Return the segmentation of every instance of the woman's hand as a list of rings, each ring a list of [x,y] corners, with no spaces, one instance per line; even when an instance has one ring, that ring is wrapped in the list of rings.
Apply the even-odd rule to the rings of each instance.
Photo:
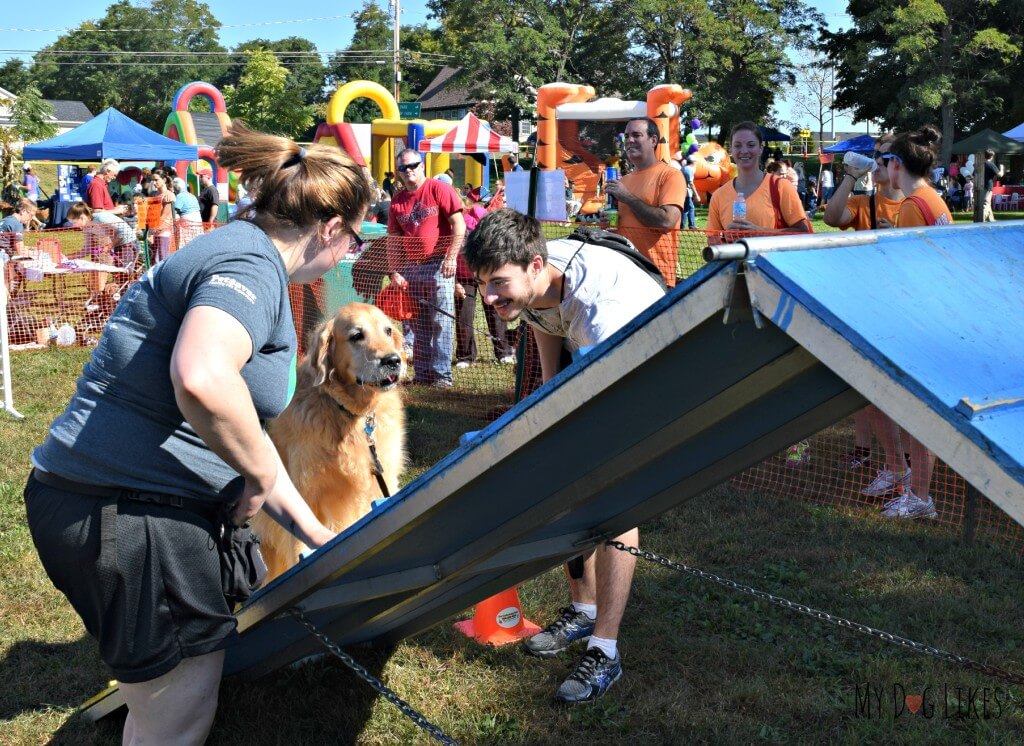
[[[765,231],[770,229],[760,226],[754,224],[744,218],[745,219],[735,219],[729,223],[726,229],[732,231]]]
[[[878,229],[891,229],[897,227],[886,218],[878,217],[876,223]]]
[[[454,277],[456,273],[457,259],[457,255],[446,256],[441,265],[441,273],[444,278]]]
[[[402,290],[408,289],[409,285],[408,281],[398,272],[393,272],[390,276],[391,282],[398,288]]]

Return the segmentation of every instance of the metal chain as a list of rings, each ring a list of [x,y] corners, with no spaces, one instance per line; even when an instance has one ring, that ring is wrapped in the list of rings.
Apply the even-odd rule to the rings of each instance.
[[[991,665],[977,662],[971,659],[858,623],[753,588],[699,569],[678,563],[654,553],[626,545],[619,541],[608,540],[607,545],[632,555],[754,597],[780,607],[785,608],[821,621],[831,623],[843,628],[850,629],[901,646],[914,652],[927,655],[1015,684],[1024,684],[1024,677]]]
[[[338,658],[360,678],[395,706],[418,726],[440,743],[458,746],[458,741],[444,733],[440,727],[434,725],[392,690],[376,678],[364,667],[332,641],[311,622],[298,607],[294,607],[285,612],[299,621],[331,654]]]

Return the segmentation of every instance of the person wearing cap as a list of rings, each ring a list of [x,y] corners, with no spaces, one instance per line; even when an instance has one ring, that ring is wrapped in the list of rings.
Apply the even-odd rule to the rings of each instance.
[[[38,177],[34,175],[32,165],[26,162],[23,166],[22,190],[27,198],[35,203],[39,201],[40,192],[39,191],[39,181]]]
[[[179,217],[187,221],[195,223],[202,223],[199,200],[192,194],[188,190],[186,182],[181,177],[175,177],[172,181],[172,188],[175,194],[174,213]]]
[[[391,282],[402,290],[408,290],[416,305],[416,314],[412,321],[415,367],[414,383],[441,388],[452,388],[452,356],[455,338],[454,288],[458,254],[466,234],[462,201],[453,187],[437,179],[427,178],[421,153],[407,147],[396,155],[396,169],[405,188],[393,197],[389,211],[387,251],[387,267]]]
[[[219,207],[219,194],[216,186],[213,181],[213,171],[207,167],[198,171],[201,189],[198,199],[200,207],[201,219],[204,224],[211,223],[215,221],[218,215]]]

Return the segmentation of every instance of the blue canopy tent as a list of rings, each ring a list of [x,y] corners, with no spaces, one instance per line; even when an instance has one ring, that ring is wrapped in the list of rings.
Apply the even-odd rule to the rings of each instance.
[[[766,142],[787,142],[791,140],[790,136],[772,127],[766,126],[761,126],[760,128],[762,139]]]
[[[869,134],[864,134],[838,142],[830,146],[823,148],[823,152],[830,153],[838,153],[853,152],[865,154],[869,154],[873,153],[874,149],[875,138]]]
[[[1013,128],[1002,133],[1005,136],[1020,142],[1024,141],[1024,123],[1022,123]]]
[[[24,147],[24,160],[71,161],[94,161],[109,158],[149,161],[164,161],[197,160],[199,148],[172,140],[145,127],[113,108],[108,108],[104,112],[71,131],[51,139]]]

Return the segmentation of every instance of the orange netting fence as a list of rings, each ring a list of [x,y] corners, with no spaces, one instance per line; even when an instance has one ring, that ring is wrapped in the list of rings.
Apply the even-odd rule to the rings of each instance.
[[[482,303],[465,265],[459,266],[454,283],[444,286],[436,280],[437,266],[411,267],[405,306],[389,297],[390,274],[403,257],[424,249],[392,236],[374,239],[341,260],[321,281],[289,289],[301,348],[319,322],[349,302],[377,303],[392,313],[413,310],[415,317],[403,321],[409,349],[411,378],[441,390],[453,409],[496,416],[539,386],[542,378],[536,352],[525,322],[504,323]],[[122,290],[144,269],[144,242],[137,238],[127,249],[120,240],[120,226],[94,225],[82,230],[26,232],[24,244],[55,272],[29,273],[8,306],[11,344],[44,343],[47,328],[71,326],[78,344],[94,341]],[[913,456],[913,440],[877,415],[873,418],[861,413],[796,444],[736,477],[731,483],[738,488],[764,491],[832,505],[878,508],[898,493],[908,471],[926,474]],[[927,489],[935,504],[939,524],[1008,548],[1024,549],[1024,529],[968,486],[942,462],[935,464]],[[707,243],[740,238],[681,230],[668,234],[675,249],[674,278],[685,278],[703,266],[702,251]],[[91,270],[56,272],[70,258],[111,261],[121,272]],[[204,230],[204,226],[173,226],[171,252]],[[543,227],[548,239],[566,237],[576,226],[551,222]],[[641,231],[619,230],[636,243],[664,241],[663,233],[648,237]],[[151,230],[151,213],[140,217],[140,235]],[[435,383],[447,371],[451,385]],[[878,472],[890,473],[890,484]]]
[[[136,207],[122,218],[97,215],[94,221],[81,228],[66,228],[24,232],[21,244],[14,246],[14,234],[8,234],[0,247],[10,259],[4,266],[4,280],[8,293],[8,341],[15,348],[50,344],[87,344],[94,343],[125,289],[141,276],[151,259],[155,260],[158,253],[167,256],[216,225],[196,223],[181,219],[167,223],[162,219],[159,199],[140,200]]]

